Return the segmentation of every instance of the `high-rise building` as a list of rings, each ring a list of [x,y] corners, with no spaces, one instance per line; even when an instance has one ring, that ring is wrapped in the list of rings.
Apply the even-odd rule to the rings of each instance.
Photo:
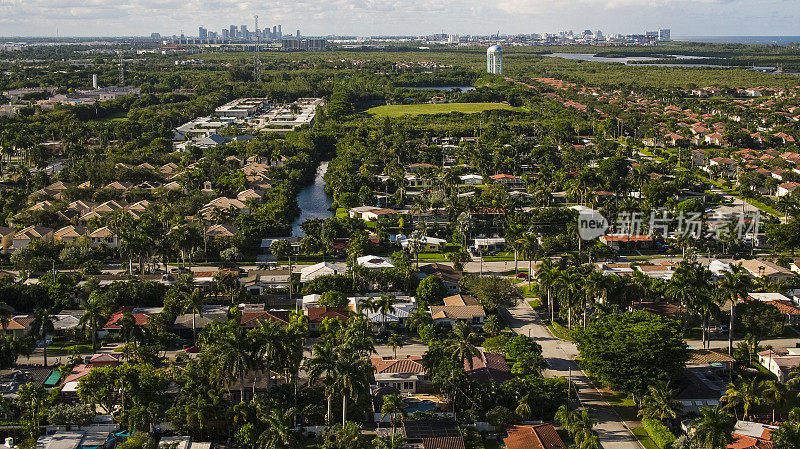
[[[160,40],[161,38],[161,37],[160,33],[151,33],[150,37],[153,39]]]
[[[301,36],[299,28],[297,31],[296,29],[296,38],[299,39],[300,39]]]
[[[659,38],[659,32],[657,31],[646,31],[646,33],[645,35],[647,39],[652,39],[654,40]]]
[[[281,25],[277,25],[277,36],[279,39],[283,36],[282,35]]]
[[[248,40],[249,38],[249,33],[247,29],[247,25],[240,25],[239,30],[239,37],[242,39]]]
[[[230,34],[228,29],[222,29],[222,38],[226,40],[230,38]]]
[[[273,36],[277,36],[277,26],[273,26],[272,31]]]
[[[208,35],[208,30],[202,26],[198,28],[198,35],[199,39],[207,39]]]
[[[229,38],[232,39],[236,39],[237,37],[237,27],[234,25],[230,25],[229,30]]]
[[[669,29],[660,29],[658,39],[661,41],[670,41],[671,39],[671,30]]]
[[[502,48],[498,45],[494,45],[487,49],[487,72],[494,74],[502,74],[503,56]]]

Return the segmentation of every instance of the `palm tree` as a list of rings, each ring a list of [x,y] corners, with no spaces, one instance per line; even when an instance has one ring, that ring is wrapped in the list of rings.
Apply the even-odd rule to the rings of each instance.
[[[354,352],[350,351],[341,351],[338,355],[338,359],[335,364],[334,375],[334,389],[342,394],[342,407],[343,405],[342,420],[343,425],[347,420],[347,411],[348,397],[356,402],[359,398],[368,393],[369,387],[369,375],[372,371],[372,367],[371,363]]]
[[[674,390],[670,388],[668,382],[662,381],[658,381],[648,386],[648,390],[642,399],[641,409],[638,414],[639,416],[663,421],[669,419],[673,419],[677,418],[678,414],[682,409],[682,403],[676,399]]]
[[[735,307],[741,294],[746,294],[748,285],[747,278],[744,277],[741,265],[732,265],[730,272],[725,273],[724,278],[717,283],[717,288],[721,298],[729,300],[731,304],[730,320],[728,332],[729,334],[729,355],[733,354],[733,343]]]
[[[532,279],[534,275],[533,268],[533,262],[536,257],[539,247],[538,237],[532,233],[524,233],[515,243],[515,247],[518,247],[522,257],[528,259],[529,263],[528,282],[528,289],[530,290]]]
[[[392,348],[394,354],[394,358],[397,359],[397,349],[403,347],[403,340],[401,336],[396,333],[394,333],[388,338],[387,342],[388,346]]]
[[[463,364],[466,360],[471,370],[473,366],[473,357],[480,357],[480,351],[474,344],[478,337],[469,323],[463,321],[459,321],[451,332],[452,338],[445,349]]]
[[[515,409],[515,413],[523,419],[523,421],[529,419],[532,413],[529,403],[529,397],[527,394],[524,398],[520,399],[518,405]]]
[[[236,329],[225,333],[221,339],[215,343],[212,353],[216,355],[217,368],[230,385],[234,379],[238,378],[240,385],[240,402],[244,401],[244,394],[245,388],[244,373],[253,366],[252,359],[249,349],[250,342],[245,333],[240,329]]]
[[[383,396],[383,403],[381,409],[381,422],[385,417],[389,416],[393,432],[394,435],[396,432],[396,426],[398,414],[402,420],[406,417],[406,412],[403,406],[401,398],[398,395],[395,394],[391,395],[387,395]]]
[[[192,325],[193,341],[195,345],[197,344],[196,331],[196,315],[203,316],[203,307],[204,298],[199,289],[200,288],[195,288],[189,293],[183,293],[182,301],[184,310],[192,312]]]
[[[48,347],[47,337],[54,332],[54,325],[52,317],[49,310],[44,308],[35,308],[33,315],[33,320],[31,324],[31,332],[37,339],[41,339],[43,343],[43,361],[45,368],[47,365],[47,345]]]
[[[297,410],[293,407],[283,410],[279,408],[273,408],[264,418],[267,429],[260,435],[257,442],[257,447],[265,449],[277,449],[282,448],[291,449],[303,447],[300,435],[294,431],[293,420]]]
[[[554,321],[555,308],[551,297],[551,293],[556,280],[558,276],[558,269],[552,263],[551,259],[545,257],[540,266],[536,277],[539,284],[540,296],[543,289],[547,295],[548,306],[551,316],[551,321]]]
[[[266,388],[269,392],[271,381],[272,363],[281,361],[285,359],[286,337],[283,326],[277,322],[270,320],[261,320],[248,336],[254,341],[255,347],[255,353],[254,362],[259,362],[263,363],[266,379]]]
[[[776,421],[775,416],[776,408],[783,405],[787,402],[789,395],[789,390],[786,384],[780,382],[775,380],[766,381],[763,392],[764,398],[772,407],[772,419],[773,423]]]
[[[80,319],[79,324],[85,328],[86,324],[89,324],[92,335],[92,344],[93,352],[97,350],[97,332],[101,323],[105,318],[105,311],[106,307],[101,296],[96,291],[91,293],[87,301],[84,305],[84,314]]]
[[[332,341],[327,340],[322,343],[317,343],[313,348],[311,357],[305,362],[305,368],[308,375],[310,384],[314,384],[322,377],[327,397],[327,407],[326,422],[329,426],[332,416],[333,381],[336,369],[336,362],[338,359],[338,353]]]
[[[764,387],[763,382],[759,381],[756,377],[751,377],[753,378],[740,380],[738,383],[730,383],[725,395],[721,399],[726,402],[725,408],[735,408],[739,406],[743,406],[743,419],[747,419],[749,415],[750,407],[758,405],[762,402],[764,395]]]
[[[695,431],[693,437],[694,442],[704,449],[714,449],[725,448],[732,440],[732,434],[735,426],[735,422],[732,416],[718,405],[712,408],[708,407],[700,408],[701,416],[694,420],[694,425]]]
[[[375,302],[375,306],[382,316],[382,331],[385,332],[386,330],[386,319],[388,314],[396,312],[394,305],[396,300],[394,296],[390,295],[381,295]]]

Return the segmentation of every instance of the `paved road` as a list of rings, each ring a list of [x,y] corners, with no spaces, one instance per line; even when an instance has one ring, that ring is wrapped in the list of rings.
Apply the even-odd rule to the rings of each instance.
[[[548,368],[543,375],[550,377],[567,377],[571,374],[572,380],[576,386],[581,406],[588,408],[591,414],[599,423],[595,428],[598,433],[601,442],[601,446],[605,449],[642,449],[641,445],[635,437],[603,398],[580,368],[575,360],[578,354],[577,349],[573,343],[556,338],[552,335],[533,309],[525,302],[521,302],[516,306],[508,309],[509,314],[505,317],[511,329],[518,334],[529,335],[542,346],[544,356],[548,363]]]

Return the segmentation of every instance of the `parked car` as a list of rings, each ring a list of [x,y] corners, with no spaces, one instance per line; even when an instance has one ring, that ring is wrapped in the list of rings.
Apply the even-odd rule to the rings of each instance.
[[[528,274],[523,272],[516,274],[516,277],[522,279],[526,279],[528,278]]]
[[[196,346],[191,346],[184,349],[184,352],[188,353],[195,354],[200,352],[200,349]]]

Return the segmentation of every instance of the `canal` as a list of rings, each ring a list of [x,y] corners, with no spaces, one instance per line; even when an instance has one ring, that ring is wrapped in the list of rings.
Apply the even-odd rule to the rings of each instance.
[[[297,198],[298,205],[301,210],[301,214],[292,224],[292,236],[304,237],[305,235],[300,226],[307,219],[332,217],[332,213],[329,209],[334,201],[324,190],[325,185],[323,177],[327,170],[329,162],[325,161],[320,163],[315,176],[313,183],[307,186],[300,191]]]

